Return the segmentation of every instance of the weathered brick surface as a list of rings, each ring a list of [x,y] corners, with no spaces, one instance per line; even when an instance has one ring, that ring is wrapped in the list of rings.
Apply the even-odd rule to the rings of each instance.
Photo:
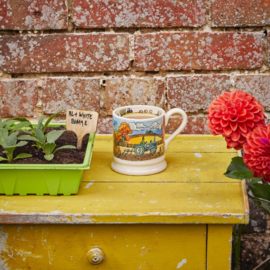
[[[241,246],[241,270],[252,270],[266,259],[270,254],[270,238],[263,235],[251,236],[253,235],[246,235],[242,237]],[[268,263],[258,269],[262,270],[269,270],[270,264],[268,260]]]
[[[0,116],[4,117],[27,116],[33,116],[35,107],[38,101],[38,80],[32,79],[15,79],[11,80],[8,79],[4,80],[0,80]]]
[[[268,36],[267,40],[268,42],[267,46],[268,50],[267,52],[268,56],[268,65],[270,68],[270,36],[268,31]]]
[[[86,110],[95,111],[99,113],[100,109],[100,78],[62,78],[58,77],[56,78],[45,78],[43,81],[43,97],[42,95],[43,109],[44,113],[53,114],[62,109],[79,109]]]
[[[230,32],[224,33],[186,32],[160,32],[141,35],[135,35],[135,68],[138,70],[152,71],[165,70],[189,70],[193,69],[198,70],[242,69],[251,69],[261,67],[263,63],[263,33],[234,33]]]
[[[100,134],[112,134],[113,132],[112,126],[113,126],[112,118],[99,118],[98,120],[97,133]]]
[[[193,116],[188,116],[188,121],[187,125],[181,134],[210,134],[210,132],[207,127],[208,119],[207,121],[206,115],[191,115]],[[166,133],[170,134],[174,132],[180,125],[182,121],[181,117],[177,116],[175,116],[170,118],[167,126],[166,127]]]
[[[235,88],[246,92],[257,98],[264,106],[266,111],[270,111],[270,75],[240,75],[235,77]]]
[[[91,34],[80,34],[28,36],[18,37],[6,36],[0,38],[0,64],[3,70],[9,73],[38,73],[49,72],[104,71],[114,71],[125,70],[129,68],[129,43],[127,34],[112,34],[95,33]]]
[[[221,94],[226,91],[230,91],[230,76],[226,75],[196,75],[192,76],[188,75],[183,75],[181,76],[172,76],[168,77],[167,81],[168,99],[168,103],[171,108],[181,108],[187,112],[207,111],[209,106],[213,99],[217,97]]]
[[[29,1],[21,0],[0,0],[0,29],[23,30],[34,30],[57,29],[67,29],[67,23],[68,9],[65,0],[33,0]]]
[[[121,106],[132,105],[138,105],[136,104],[145,105],[151,105],[156,106],[163,107],[164,85],[164,81],[159,79],[151,78],[139,78],[121,77],[119,78],[111,78],[106,80],[106,101],[105,99],[107,113],[111,114],[114,109]]]
[[[230,26],[234,27],[237,26],[262,26],[270,24],[270,4],[269,0],[251,0],[253,1],[247,0],[211,0],[212,26]]]
[[[73,17],[75,26],[83,28],[94,28],[117,27],[164,27],[187,26],[191,26],[195,27],[204,25],[206,22],[206,16],[205,1],[201,0],[186,0],[182,1],[168,0],[124,0],[107,1],[101,0],[90,1],[86,0],[74,0],[73,9],[74,14]]]

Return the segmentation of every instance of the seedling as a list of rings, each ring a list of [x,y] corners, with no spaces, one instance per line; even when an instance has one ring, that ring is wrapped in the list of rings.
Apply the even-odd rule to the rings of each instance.
[[[18,154],[15,158],[13,158],[13,154],[16,147],[21,147],[27,144],[27,141],[23,141],[17,142],[18,141],[18,137],[19,131],[22,127],[25,127],[29,125],[27,123],[23,123],[15,124],[15,121],[14,121],[10,119],[4,121],[3,122],[1,116],[0,119],[0,144],[3,148],[4,149],[3,153],[5,153],[7,157],[8,158],[2,157],[0,155],[0,162],[3,161],[8,161],[10,164],[13,160],[31,157],[33,155],[26,153],[22,153]]]
[[[30,140],[35,142],[36,143],[32,146],[36,146],[38,149],[42,149],[42,150],[44,154],[44,158],[49,161],[50,161],[54,158],[54,154],[58,151],[62,149],[76,149],[76,147],[71,145],[67,145],[57,148],[55,142],[66,130],[54,130],[45,134],[45,131],[52,119],[61,112],[64,110],[62,110],[53,115],[46,121],[44,125],[43,126],[43,122],[46,116],[41,116],[36,127],[34,128],[31,124],[29,125],[29,129],[24,130],[27,134],[28,135],[23,135],[19,137],[19,139],[24,140]],[[26,122],[26,121],[30,123],[28,120],[24,118],[13,118],[13,119],[21,121]]]

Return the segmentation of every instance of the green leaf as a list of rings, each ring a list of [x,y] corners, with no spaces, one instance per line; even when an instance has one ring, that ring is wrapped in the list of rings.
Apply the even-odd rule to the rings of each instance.
[[[5,141],[8,136],[8,130],[1,128],[0,129],[0,145],[2,145],[2,147],[5,143]]]
[[[17,131],[13,133],[7,137],[6,136],[4,148],[9,147],[7,146],[12,146],[16,145],[17,141],[17,139],[18,131]]]
[[[31,135],[22,135],[18,137],[18,140],[27,140],[30,141],[28,140],[38,142],[40,141],[35,137]]]
[[[40,143],[43,143],[44,141],[44,135],[42,130],[40,129],[35,129],[35,134]]]
[[[64,109],[63,109],[59,111],[55,114],[50,117],[45,123],[44,128],[43,126],[43,131],[44,133],[46,129],[49,124],[53,118],[59,114],[60,113],[64,111]]]
[[[263,177],[259,178],[255,178],[255,177],[251,179],[253,180],[249,183],[251,184],[255,184],[263,180]]]
[[[22,122],[15,125],[15,126],[11,128],[12,131],[21,130],[21,129],[30,125],[32,124],[29,122]]]
[[[0,115],[0,123],[2,123],[2,117]]]
[[[8,162],[11,163],[13,158],[13,153],[15,149],[15,147],[8,147],[10,148],[5,148],[6,152],[5,150],[5,153],[7,157]]]
[[[72,145],[66,145],[61,147],[60,147],[54,150],[56,151],[52,152],[55,153],[58,151],[62,149],[76,149],[76,147]]]
[[[259,198],[253,197],[249,195],[250,198],[259,206],[269,215],[270,215],[270,201]]]
[[[42,129],[43,127],[43,120],[47,117],[44,115],[42,116],[41,116],[36,127],[38,129]]]
[[[234,171],[249,171],[249,170],[244,162],[242,157],[234,157],[231,162],[228,168],[227,167],[227,172],[225,173],[229,172]]]
[[[3,161],[8,161],[8,159],[0,156],[0,162]]]
[[[231,162],[224,175],[230,178],[243,180],[244,179],[253,179],[253,172],[249,170],[244,162],[242,157],[234,157]]]
[[[54,157],[54,154],[49,154],[51,155],[44,155],[44,157],[47,161],[51,161]]]
[[[254,196],[255,197],[260,198],[265,200],[270,201],[270,185],[266,183],[261,184],[257,183],[254,184],[248,183],[248,185]]]
[[[6,149],[4,150],[10,151],[10,149],[14,148],[15,150],[16,147],[20,147],[25,145],[28,143],[25,141],[20,141],[20,142],[14,145],[8,146],[3,147]]]
[[[50,132],[49,132],[47,136],[47,142],[49,143],[53,143],[66,131],[64,130],[54,130]]]
[[[27,158],[32,157],[32,155],[27,153],[21,153],[17,155],[14,159],[14,160],[19,159]]]
[[[234,171],[231,172],[223,174],[225,175],[225,176],[230,178],[243,180],[246,179],[251,179],[253,175],[253,172],[252,171],[248,172]]]
[[[56,146],[56,144],[54,143],[45,143],[43,149],[45,154],[47,155],[51,154]]]
[[[0,128],[4,128],[9,129],[7,128],[6,127],[7,123],[11,121],[11,119],[6,119],[8,120],[2,121],[0,123]],[[11,122],[14,123],[14,122],[15,121]],[[1,117],[1,119],[2,119],[2,118]]]
[[[28,122],[31,129],[33,130],[34,129],[30,121],[27,119],[23,117],[15,117],[10,119],[21,122]]]
[[[9,119],[10,120],[6,120],[4,123],[4,126],[3,127],[8,130],[9,130],[11,126],[16,122],[14,121],[13,121]]]
[[[21,141],[19,142],[14,146],[17,147],[21,147],[27,144],[29,142],[25,141]]]

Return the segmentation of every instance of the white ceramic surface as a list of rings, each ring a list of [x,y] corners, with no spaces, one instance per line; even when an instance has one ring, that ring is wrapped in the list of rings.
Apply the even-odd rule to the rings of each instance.
[[[113,147],[114,159],[111,165],[112,169],[118,173],[130,175],[148,175],[158,173],[166,169],[167,165],[165,158],[165,152],[167,149],[170,142],[186,127],[187,121],[187,114],[181,109],[176,108],[171,110],[166,113],[163,109],[154,106],[140,105],[133,105],[117,108],[113,113],[114,149]],[[165,139],[165,129],[170,117],[175,114],[180,114],[183,119],[181,124],[173,134],[169,138]]]

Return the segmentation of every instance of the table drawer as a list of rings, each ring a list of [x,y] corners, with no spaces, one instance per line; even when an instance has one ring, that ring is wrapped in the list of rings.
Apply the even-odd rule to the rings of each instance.
[[[175,225],[143,224],[115,225],[113,225],[5,225],[1,226],[1,269],[30,269],[37,270],[42,269],[46,270],[51,269],[64,270],[73,269],[99,269],[103,270],[116,269],[114,270],[152,269],[156,270],[173,269],[205,270],[206,266],[206,225]],[[102,263],[96,265],[92,264],[88,261],[87,254],[94,247],[98,247],[104,252],[104,259]]]

